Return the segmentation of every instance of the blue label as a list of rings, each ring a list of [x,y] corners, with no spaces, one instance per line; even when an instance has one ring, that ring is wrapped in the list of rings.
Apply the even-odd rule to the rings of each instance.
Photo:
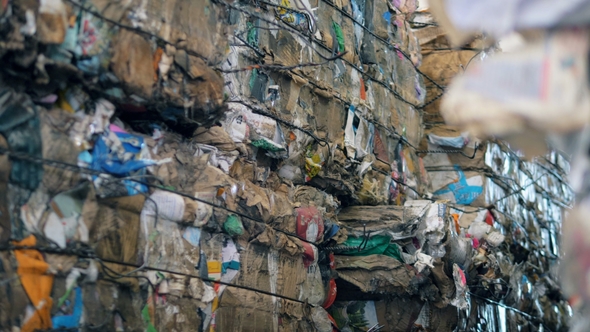
[[[446,189],[440,189],[433,194],[436,196],[451,192],[454,196],[457,203],[463,205],[468,205],[472,203],[478,196],[482,194],[483,190],[483,186],[472,186],[468,184],[464,173],[458,165],[455,165],[454,167],[458,174],[459,180],[455,183],[448,184]]]

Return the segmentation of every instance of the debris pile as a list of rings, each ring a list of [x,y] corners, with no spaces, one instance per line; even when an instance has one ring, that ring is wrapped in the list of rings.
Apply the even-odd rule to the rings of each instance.
[[[555,152],[533,162],[525,162],[502,141],[479,141],[437,120],[439,100],[449,79],[470,60],[460,52],[449,51],[446,58],[425,49],[441,47],[445,37],[436,26],[412,21],[421,18],[415,1],[349,0],[225,2],[220,0],[174,1],[152,0],[131,2],[60,0],[34,2],[10,0],[0,3],[0,151],[0,329],[25,331],[66,329],[88,331],[406,331],[499,330],[502,323],[557,331],[567,328],[567,307],[554,275],[562,211],[574,199],[563,179],[570,164]],[[445,62],[452,70],[437,70]]]

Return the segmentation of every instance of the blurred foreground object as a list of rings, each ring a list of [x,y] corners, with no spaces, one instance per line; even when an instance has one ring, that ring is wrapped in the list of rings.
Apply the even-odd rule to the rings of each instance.
[[[481,63],[472,63],[465,73],[453,81],[442,103],[441,112],[448,124],[460,126],[479,137],[499,135],[508,139],[527,154],[538,154],[543,152],[546,144],[540,137],[539,132],[565,133],[580,129],[590,119],[590,98],[587,79],[587,57],[589,45],[588,30],[568,29],[552,32],[542,32],[528,38],[528,43],[516,52],[498,54]]]
[[[499,38],[515,30],[546,29],[560,27],[571,27],[584,25],[590,22],[590,1],[586,0],[552,1],[530,0],[521,0],[501,2],[490,0],[471,1],[467,0],[429,0],[430,8],[438,23],[447,31],[449,39],[453,45],[458,46],[462,45],[475,35],[482,32],[495,38]]]

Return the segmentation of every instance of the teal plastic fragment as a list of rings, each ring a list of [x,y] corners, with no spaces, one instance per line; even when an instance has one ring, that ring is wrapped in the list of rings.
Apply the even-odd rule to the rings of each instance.
[[[333,22],[333,28],[335,32],[339,47],[339,51],[340,53],[345,51],[345,41],[344,37],[343,32],[339,24],[335,22]]]
[[[251,142],[252,145],[259,148],[272,152],[278,152],[286,150],[282,147],[276,145],[264,139],[258,139],[260,140],[255,140]]]
[[[239,270],[240,268],[240,262],[236,261],[232,261],[228,262],[222,263],[222,274],[226,272],[228,270],[226,269]]]
[[[361,250],[351,250],[340,253],[344,255],[359,256],[365,256],[377,254],[392,257],[402,262],[400,251],[398,245],[394,243],[391,243],[391,238],[387,236],[378,235],[370,238],[363,247],[365,247]],[[349,237],[343,244],[343,246],[357,247],[362,245],[364,239],[362,238]]]
[[[244,233],[244,229],[241,220],[235,215],[229,215],[223,225],[224,230],[231,236],[238,236],[243,234]]]
[[[249,83],[250,90],[252,91],[254,89],[254,85],[256,81],[258,74],[258,73],[257,69],[253,69],[251,75]]]
[[[147,324],[146,332],[158,332],[154,325],[151,322],[151,318],[149,312],[148,305],[146,304],[142,310],[141,314],[144,322],[145,323]]]
[[[247,38],[247,42],[251,45],[255,47],[258,47],[258,31],[251,22],[249,22],[247,23],[248,31]]]

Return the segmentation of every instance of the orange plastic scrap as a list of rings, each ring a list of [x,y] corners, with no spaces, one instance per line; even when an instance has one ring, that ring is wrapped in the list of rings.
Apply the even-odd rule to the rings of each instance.
[[[157,81],[158,79],[158,74],[159,64],[162,58],[163,53],[163,49],[158,47],[156,50],[156,52],[154,54],[153,64],[154,72],[154,81]]]
[[[46,273],[49,267],[42,255],[39,251],[30,249],[22,249],[20,250],[15,250],[15,256],[18,263],[17,273],[26,292],[29,298],[36,310],[32,317],[23,324],[20,332],[32,332],[38,329],[52,329],[52,323],[50,313],[52,306],[51,292],[53,284],[54,276]],[[14,242],[15,246],[36,246],[36,238],[31,235],[19,242]]]
[[[461,230],[459,222],[459,214],[456,214],[454,213],[450,215],[452,216],[454,223],[456,232],[458,233],[456,234],[461,234]]]
[[[366,100],[366,93],[365,86],[364,82],[362,78],[360,78],[360,96],[361,100]]]

